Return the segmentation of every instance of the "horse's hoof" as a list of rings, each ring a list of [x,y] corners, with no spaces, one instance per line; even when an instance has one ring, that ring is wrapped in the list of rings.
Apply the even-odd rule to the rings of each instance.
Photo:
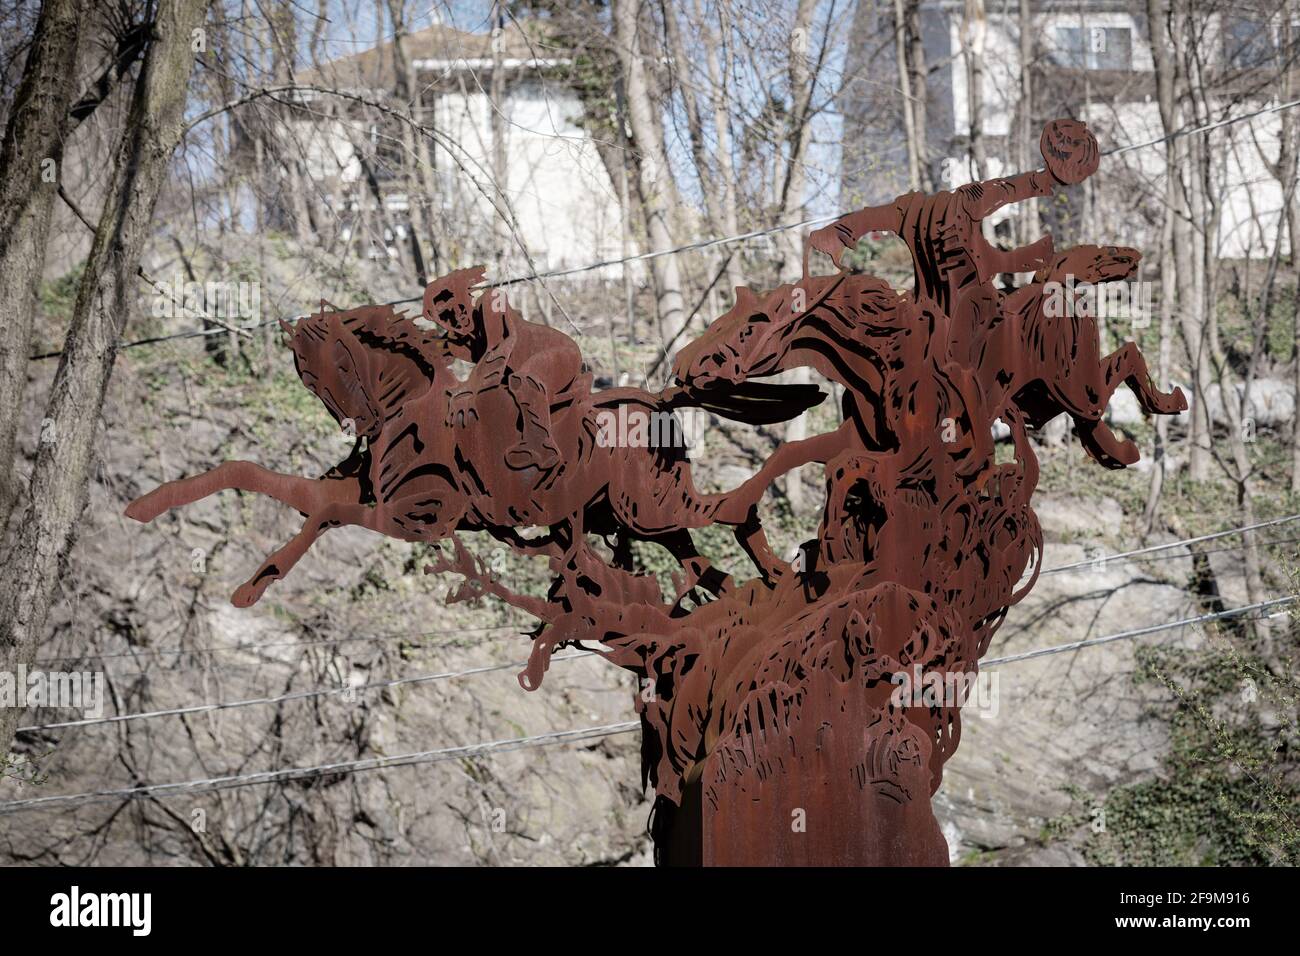
[[[124,516],[143,523],[148,523],[158,516],[162,509],[151,508],[148,503],[150,495],[145,495],[131,502],[124,511]]]
[[[1113,470],[1124,468],[1136,463],[1140,458],[1140,452],[1136,444],[1129,439],[1116,445],[1104,447],[1094,445],[1085,447],[1089,454],[1104,467]]]
[[[1086,452],[1107,469],[1119,469],[1136,463],[1140,458],[1140,452],[1135,442],[1128,439],[1121,441],[1101,419],[1093,421],[1081,421],[1076,423],[1079,438]]]
[[[1131,440],[1127,440],[1120,445],[1115,455],[1116,460],[1126,467],[1136,463],[1140,460],[1140,451],[1136,443]]]
[[[238,588],[232,596],[231,601],[232,605],[242,609],[250,607],[258,602],[264,591],[266,585],[254,585],[246,583]]]

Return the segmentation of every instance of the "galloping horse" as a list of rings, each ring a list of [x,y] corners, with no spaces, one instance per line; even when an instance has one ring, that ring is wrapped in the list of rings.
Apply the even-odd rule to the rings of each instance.
[[[597,413],[626,404],[644,414],[670,415],[674,408],[697,406],[758,421],[786,420],[822,398],[820,391],[750,388],[739,404],[723,407],[704,394],[676,388],[661,396],[626,388],[584,396],[553,409],[552,435],[560,453],[554,467],[512,467],[502,460],[501,436],[512,433],[519,410],[503,388],[488,388],[473,396],[476,415],[448,424],[449,395],[464,392],[441,340],[385,305],[342,311],[322,311],[286,328],[299,375],[339,423],[355,433],[357,441],[348,457],[317,480],[277,473],[250,462],[230,461],[198,476],[168,482],[133,502],[125,514],[144,523],[169,510],[229,488],[266,494],[306,515],[302,530],[268,558],[231,599],[242,608],[258,601],[270,583],[283,577],[327,528],[353,524],[406,541],[438,542],[459,530],[485,531],[520,551],[546,554],[571,562],[587,531],[613,537],[616,566],[631,571],[631,540],[653,541],[667,548],[689,573],[687,588],[698,584],[719,594],[730,580],[697,552],[688,530],[719,522],[734,526],[737,539],[768,579],[781,575],[783,566],[768,546],[757,517],[756,502],[779,471],[768,466],[733,492],[706,496],[694,487],[684,446],[598,442]],[[523,538],[516,527],[547,527],[537,538]]]
[[[816,276],[780,287],[761,300],[748,293],[679,354],[673,370],[678,381],[698,386],[735,385],[799,367],[810,367],[845,387],[845,422],[837,431],[783,446],[782,468],[825,461],[848,448],[877,453],[921,444],[954,458],[961,476],[982,470],[992,451],[991,436],[978,426],[983,405],[973,372],[946,358],[949,319],[942,313],[893,290],[880,279],[843,272],[834,276]]]
[[[1063,412],[1071,416],[1086,452],[1106,468],[1120,468],[1137,462],[1140,453],[1132,440],[1118,440],[1102,419],[1111,397],[1120,384],[1127,384],[1146,414],[1174,414],[1188,408],[1180,388],[1163,393],[1153,385],[1147,364],[1136,343],[1129,341],[1104,358],[1100,353],[1098,328],[1093,309],[1083,298],[1085,289],[1096,290],[1101,284],[1127,280],[1135,274],[1141,258],[1139,251],[1125,247],[1082,245],[1056,257],[1036,273],[1033,283],[1016,290],[1005,299],[1004,320],[985,335],[976,358],[979,376],[994,408],[1007,396],[1025,413],[1028,424],[1037,428]],[[1054,313],[1048,306],[1064,287],[1075,297]]]

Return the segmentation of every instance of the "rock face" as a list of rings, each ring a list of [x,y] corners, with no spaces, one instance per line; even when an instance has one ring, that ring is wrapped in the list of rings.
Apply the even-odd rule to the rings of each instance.
[[[1246,417],[1251,419],[1255,428],[1281,428],[1294,422],[1296,412],[1293,384],[1283,379],[1267,378],[1255,380],[1251,385],[1250,395],[1245,412]],[[1213,383],[1206,389],[1206,402],[1211,421],[1217,425],[1227,425],[1231,421],[1224,407],[1222,389],[1218,383]],[[1245,391],[1245,383],[1236,382],[1233,408],[1238,408]],[[1191,424],[1191,413],[1190,408],[1178,416],[1178,423],[1185,427]],[[1189,390],[1189,402],[1194,402],[1195,398]]]
[[[1067,846],[1043,843],[1043,826],[1051,818],[1073,809],[1069,787],[1093,794],[1151,771],[1167,743],[1162,725],[1142,719],[1142,699],[1129,679],[1139,641],[1125,641],[994,667],[986,672],[997,681],[997,707],[966,713],[962,746],[948,763],[943,786],[935,800],[936,813],[949,836],[955,861],[1007,865],[1081,865],[1083,857]],[[1170,552],[1156,576],[1134,564],[1117,562],[1041,578],[1032,593],[1013,611],[987,655],[991,658],[1123,631],[1147,623],[1174,620],[1198,614],[1197,600],[1180,586],[1192,569],[1187,553]],[[1118,503],[1108,499],[1053,498],[1039,504],[1049,536],[1045,548],[1046,566],[1069,564],[1119,550],[1120,532]],[[1144,636],[1139,643],[1195,647],[1197,635],[1176,630]],[[1087,515],[1103,517],[1088,529]],[[1055,519],[1068,516],[1076,519],[1060,526]],[[1060,531],[1077,543],[1063,544]]]
[[[229,594],[267,552],[300,528],[301,516],[269,500],[228,492],[162,521],[160,533],[143,537],[120,513],[150,483],[197,471],[226,454],[309,475],[322,473],[346,446],[314,407],[294,403],[283,364],[267,379],[247,381],[212,368],[199,380],[184,363],[134,365],[128,352],[114,378],[84,527],[70,560],[42,661],[104,673],[111,691],[105,715],[318,691],[320,696],[204,714],[20,734],[16,747],[48,777],[36,785],[0,778],[0,801],[119,788],[402,754],[627,721],[636,687],[630,677],[594,658],[556,661],[547,694],[523,694],[515,680],[530,647],[518,618],[484,601],[451,610],[443,602],[445,583],[425,575],[413,549],[358,529],[335,529],[328,548],[308,556],[272,600],[252,611],[231,607]],[[38,810],[0,818],[0,861],[93,862],[108,865],[600,865],[648,863],[648,802],[638,785],[639,749],[635,733],[382,771],[176,796],[163,802],[93,803],[73,809]],[[343,694],[344,686],[444,675],[485,667],[501,669]],[[40,709],[27,712],[23,725],[79,718],[81,713]],[[526,564],[510,565],[517,581],[546,581]]]

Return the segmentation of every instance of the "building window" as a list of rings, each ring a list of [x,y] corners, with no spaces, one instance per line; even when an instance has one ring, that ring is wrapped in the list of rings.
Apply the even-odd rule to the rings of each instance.
[[[1101,70],[1132,70],[1132,30],[1127,27],[1101,27],[1075,26],[1071,27],[1057,27],[1054,32],[1055,45],[1052,56],[1053,62],[1060,66],[1078,69]]]
[[[1230,68],[1247,69],[1263,67],[1271,63],[1276,53],[1272,33],[1268,23],[1243,17],[1226,17],[1223,34],[1225,59]]]

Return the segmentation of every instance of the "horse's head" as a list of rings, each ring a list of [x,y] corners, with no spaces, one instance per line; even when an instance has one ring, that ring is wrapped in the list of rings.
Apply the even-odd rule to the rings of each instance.
[[[1036,282],[1055,280],[1062,281],[1069,275],[1076,281],[1094,284],[1126,280],[1134,275],[1141,260],[1141,253],[1130,247],[1082,245],[1073,248],[1057,256],[1034,276]]]
[[[367,393],[365,384],[370,376],[367,350],[344,326],[343,319],[348,313],[323,311],[299,320],[295,326],[284,326],[289,333],[297,372],[304,385],[317,396],[340,425],[351,429],[356,436],[374,437],[382,424],[381,412]]]
[[[781,334],[789,328],[790,322],[782,320],[784,298],[774,306],[766,307],[749,288],[737,287],[737,299],[733,308],[713,322],[702,335],[679,352],[674,363],[674,376],[678,382],[704,387],[719,384],[738,384],[752,377],[770,374],[778,369],[784,350],[778,343]]]
[[[444,339],[415,326],[409,317],[396,313],[391,306],[369,306],[343,311],[323,311],[302,319],[294,326],[284,324],[295,359],[297,371],[304,384],[322,401],[335,419],[359,437],[376,438],[382,426],[406,404],[426,393],[432,385],[447,388],[450,372]]]

